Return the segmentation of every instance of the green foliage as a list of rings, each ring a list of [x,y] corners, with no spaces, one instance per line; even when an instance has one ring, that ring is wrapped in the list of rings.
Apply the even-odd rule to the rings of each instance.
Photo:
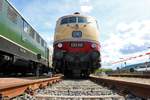
[[[113,70],[109,68],[110,69],[105,68],[102,68],[98,69],[94,72],[96,73],[107,72],[105,73],[109,72],[112,72]]]

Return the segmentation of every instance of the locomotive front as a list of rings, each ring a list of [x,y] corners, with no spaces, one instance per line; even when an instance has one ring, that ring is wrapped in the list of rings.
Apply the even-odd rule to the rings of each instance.
[[[74,13],[76,14],[64,16],[58,19],[57,22],[55,30],[54,42],[53,47],[54,47],[53,60],[53,66],[56,70],[58,72],[64,73],[64,75],[69,76],[87,76],[91,73],[96,69],[100,67],[100,52],[99,33],[98,26],[96,21],[93,17],[80,15],[79,13]]]

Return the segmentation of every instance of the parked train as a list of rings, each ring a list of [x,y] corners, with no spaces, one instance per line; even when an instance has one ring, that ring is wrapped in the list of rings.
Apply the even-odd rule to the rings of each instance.
[[[26,73],[30,72],[35,73],[38,71],[41,73],[47,72],[49,69],[49,50],[46,42],[33,28],[16,10],[7,0],[0,0],[0,72],[8,73],[13,72],[17,72]]]
[[[125,67],[124,66],[121,70],[120,68],[120,71],[125,72],[150,72],[150,62],[143,62],[141,63],[140,63],[129,65]]]
[[[89,16],[81,15],[81,14],[77,12],[71,15],[68,15],[61,17],[57,20],[55,31],[54,41],[53,46],[54,50],[53,55],[53,67],[55,68],[56,72],[60,72],[67,76],[84,76],[86,77],[96,69],[100,67],[101,66],[100,61],[101,63],[100,55],[100,51],[99,34],[99,30],[97,22],[93,17]]]

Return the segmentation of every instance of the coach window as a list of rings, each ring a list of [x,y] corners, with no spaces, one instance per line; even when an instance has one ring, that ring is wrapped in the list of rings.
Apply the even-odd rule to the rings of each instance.
[[[76,23],[76,17],[69,17],[69,23]]]
[[[87,19],[83,17],[78,17],[78,23],[87,23]]]
[[[8,17],[13,23],[17,24],[17,12],[9,5],[8,4],[8,9],[7,13]]]
[[[0,0],[0,13],[2,10],[2,5],[3,7],[2,1],[4,0]]]
[[[29,33],[29,29],[30,31],[28,23],[25,21],[23,23],[23,29],[25,33]]]
[[[64,18],[61,20],[61,24],[67,24],[68,22],[68,18]]]
[[[45,40],[41,39],[41,44],[44,48],[44,41]]]
[[[35,35],[35,32],[32,27],[31,29],[30,27],[30,31],[29,35],[34,39]]]
[[[39,44],[40,42],[40,38],[39,34],[36,34],[36,40]]]
[[[45,41],[44,43],[45,49],[47,47],[47,43]]]

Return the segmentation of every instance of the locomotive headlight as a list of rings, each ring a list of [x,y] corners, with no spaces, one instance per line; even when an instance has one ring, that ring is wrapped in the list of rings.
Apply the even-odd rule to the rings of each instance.
[[[97,45],[94,43],[92,44],[91,45],[92,48],[96,48]]]
[[[58,43],[57,45],[59,49],[60,48],[63,46],[62,43]]]

